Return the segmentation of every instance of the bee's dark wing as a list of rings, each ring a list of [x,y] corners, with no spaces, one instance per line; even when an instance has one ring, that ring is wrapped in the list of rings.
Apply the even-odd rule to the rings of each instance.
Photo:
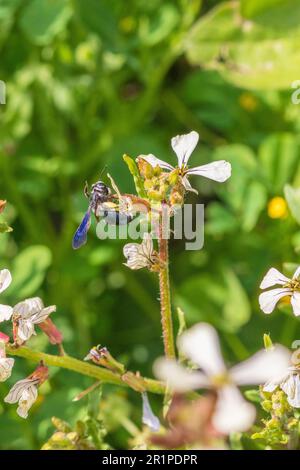
[[[90,209],[89,209],[84,216],[82,221],[75,233],[73,238],[72,245],[73,249],[77,249],[79,248],[86,243],[87,239],[87,233],[90,227],[91,223],[91,213]]]

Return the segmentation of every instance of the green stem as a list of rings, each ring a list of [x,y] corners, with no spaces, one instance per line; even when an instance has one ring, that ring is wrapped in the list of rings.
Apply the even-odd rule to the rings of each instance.
[[[159,273],[160,298],[161,310],[161,318],[163,337],[165,355],[170,358],[175,358],[175,351],[172,319],[171,302],[170,294],[169,271],[168,239],[164,236],[163,231],[161,226],[160,230],[159,245],[159,256],[161,265]]]
[[[25,347],[16,348],[10,345],[6,345],[6,353],[13,356],[23,357],[24,358],[36,362],[43,361],[46,365],[71,370],[80,374],[91,377],[104,383],[108,383],[123,386],[129,386],[126,382],[122,380],[122,376],[109,370],[88,363],[69,356],[59,356],[47,354],[42,352],[34,351],[29,348]],[[141,377],[140,379],[147,391],[158,394],[162,394],[166,391],[164,385],[160,382],[150,379]]]

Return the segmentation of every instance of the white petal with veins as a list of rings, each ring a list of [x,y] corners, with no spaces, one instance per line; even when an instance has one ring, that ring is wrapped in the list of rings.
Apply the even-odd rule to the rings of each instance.
[[[216,330],[210,325],[206,323],[199,323],[182,334],[178,341],[178,346],[182,353],[200,367],[209,376],[219,375],[225,372],[226,368],[222,356],[218,336]]]
[[[197,145],[199,139],[199,135],[197,132],[193,131],[188,134],[175,136],[171,140],[171,144],[173,149],[177,156],[178,160],[178,166],[181,167],[186,165],[192,153]]]
[[[229,372],[231,377],[237,385],[260,385],[270,380],[276,376],[279,376],[285,373],[290,364],[290,353],[288,349],[280,345],[276,345],[274,349],[268,351],[264,350],[259,351],[247,360],[233,367]]]
[[[7,380],[11,375],[12,370],[14,363],[14,359],[10,358],[2,357],[4,358],[0,358],[0,382],[3,382]]]
[[[300,292],[294,292],[291,298],[291,302],[294,314],[297,316],[300,316]]]
[[[4,269],[0,271],[0,293],[7,289],[11,283],[12,279],[12,277],[10,272],[8,269]]]
[[[210,386],[209,379],[205,375],[200,372],[196,371],[190,371],[184,367],[179,364],[174,360],[163,358],[159,358],[161,359],[156,360],[153,367],[155,376],[159,379],[167,383],[168,386],[173,390],[182,393],[191,390],[201,388],[206,388]]]
[[[281,272],[274,268],[271,268],[267,273],[261,283],[260,288],[262,289],[266,289],[275,285],[280,284],[278,285],[283,285],[290,281],[290,279],[283,275]]]
[[[160,422],[157,416],[155,416],[151,408],[147,393],[143,391],[142,395],[143,405],[143,411],[142,422],[149,427],[152,432],[156,432],[159,431],[160,427]]]
[[[291,296],[292,294],[292,290],[288,288],[280,288],[276,289],[273,289],[269,291],[262,293],[259,297],[259,301],[260,307],[264,313],[268,314],[272,313],[280,299],[286,296]]]
[[[0,304],[0,322],[11,320],[10,319],[13,313],[13,308],[7,305],[4,305]]]
[[[166,169],[171,171],[175,168],[173,166],[166,162],[157,158],[157,157],[152,154],[147,154],[149,155],[141,155],[137,158],[140,158],[144,160],[150,164],[153,167],[159,166],[161,168]]]
[[[224,161],[216,161],[211,163],[197,167],[189,169],[187,174],[192,175],[196,175],[205,177],[213,180],[219,182],[224,182],[231,177],[231,163]]]

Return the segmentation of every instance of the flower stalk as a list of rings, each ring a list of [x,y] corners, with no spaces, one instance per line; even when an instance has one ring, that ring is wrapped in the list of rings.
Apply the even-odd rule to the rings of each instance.
[[[171,304],[169,274],[169,263],[168,240],[164,233],[162,221],[160,222],[159,235],[159,257],[160,261],[159,278],[160,297],[162,330],[164,346],[165,356],[169,358],[175,358],[175,352],[173,328]]]
[[[130,386],[126,382],[122,380],[122,375],[118,374],[106,369],[85,362],[69,356],[62,356],[52,355],[32,350],[27,347],[15,347],[10,344],[6,345],[6,352],[8,355],[21,357],[36,362],[43,361],[48,366],[60,367],[61,368],[71,370],[80,374],[93,378],[102,382],[103,383],[108,383],[123,386]],[[140,379],[146,391],[158,394],[162,394],[166,391],[164,385],[158,381],[146,378],[140,377]]]

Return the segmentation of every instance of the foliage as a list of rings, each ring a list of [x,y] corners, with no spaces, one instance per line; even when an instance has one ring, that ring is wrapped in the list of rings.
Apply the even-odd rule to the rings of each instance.
[[[300,183],[299,137],[300,107],[291,102],[291,85],[298,77],[300,56],[298,49],[300,9],[297,0],[244,0],[228,2],[209,0],[128,1],[106,0],[1,0],[0,5],[0,44],[1,52],[0,79],[7,83],[6,105],[0,105],[0,158],[1,198],[8,201],[0,220],[0,241],[1,269],[8,266],[15,279],[10,290],[1,294],[1,303],[21,300],[26,296],[40,295],[47,305],[57,304],[56,322],[64,334],[66,352],[82,359],[94,344],[106,345],[115,357],[132,370],[140,370],[142,375],[152,376],[152,363],[162,352],[156,278],[149,272],[132,273],[123,266],[122,241],[99,241],[91,229],[88,244],[78,252],[71,251],[72,236],[86,209],[86,202],[82,193],[85,180],[96,182],[105,166],[123,193],[133,192],[125,163],[137,179],[135,164],[123,153],[134,158],[140,154],[152,153],[171,162],[171,152],[168,143],[172,136],[194,129],[201,134],[201,143],[193,156],[198,165],[223,158],[232,164],[232,177],[227,184],[218,186],[207,180],[195,181],[200,201],[206,204],[205,247],[200,251],[184,251],[182,242],[171,241],[171,275],[174,307],[182,307],[188,325],[207,320],[218,329],[229,363],[244,359],[262,346],[262,334],[271,331],[273,339],[288,346],[300,335],[299,322],[284,305],[269,317],[260,312],[257,300],[259,282],[269,266],[284,267],[288,276],[299,263],[300,241],[299,189]],[[25,423],[6,404],[0,403],[0,447],[4,449],[37,449],[54,436],[50,418],[56,416],[70,424],[67,432],[91,443],[90,420],[87,397],[75,403],[71,399],[92,384],[89,378],[53,368],[28,419]],[[130,391],[117,391],[114,385],[107,385],[97,406],[103,416],[109,408],[123,411],[99,430],[98,445],[127,449],[130,437],[138,441],[141,410],[139,397]],[[54,353],[43,335],[30,339],[32,348]],[[15,368],[17,380],[32,371],[32,364],[19,360]],[[7,384],[0,384],[1,397],[5,396],[13,382],[10,378]],[[258,441],[245,438],[241,444],[252,449]],[[162,401],[159,397],[153,400],[155,410]],[[192,194],[187,201],[198,201]]]

